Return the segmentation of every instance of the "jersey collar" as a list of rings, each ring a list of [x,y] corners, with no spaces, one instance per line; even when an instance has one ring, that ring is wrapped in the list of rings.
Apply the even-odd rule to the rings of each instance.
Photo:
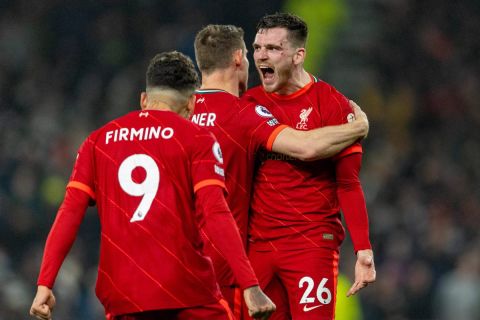
[[[194,93],[200,94],[204,94],[217,93],[222,92],[226,93],[226,91],[221,89],[199,89],[194,91],[196,92]]]
[[[314,83],[318,82],[317,78],[311,74],[309,74],[311,81],[303,87],[295,92],[288,95],[283,95],[275,93],[270,93],[264,92],[268,95],[275,97],[276,99],[287,100],[293,99],[298,97],[299,96],[300,96],[306,92],[311,88]]]

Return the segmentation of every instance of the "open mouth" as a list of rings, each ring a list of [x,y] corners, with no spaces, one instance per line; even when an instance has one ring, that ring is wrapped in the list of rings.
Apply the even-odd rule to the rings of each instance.
[[[259,66],[259,68],[262,74],[264,80],[272,80],[274,76],[274,69],[270,67],[266,66]]]

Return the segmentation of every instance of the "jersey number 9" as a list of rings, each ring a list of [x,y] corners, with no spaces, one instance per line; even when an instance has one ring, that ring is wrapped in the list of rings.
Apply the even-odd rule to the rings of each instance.
[[[126,158],[121,164],[118,171],[118,180],[122,189],[129,195],[139,197],[141,196],[142,198],[130,221],[131,222],[142,221],[147,215],[158,190],[160,179],[160,173],[157,165],[153,158],[145,154],[135,154]],[[138,167],[144,168],[146,176],[143,182],[139,183],[132,180],[132,171]]]

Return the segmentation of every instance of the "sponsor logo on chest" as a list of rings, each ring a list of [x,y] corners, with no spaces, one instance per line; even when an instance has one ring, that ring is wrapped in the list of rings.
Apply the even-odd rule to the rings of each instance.
[[[308,130],[308,124],[309,116],[314,108],[310,107],[309,108],[305,108],[301,110],[299,115],[300,121],[297,123],[295,128],[299,130]]]

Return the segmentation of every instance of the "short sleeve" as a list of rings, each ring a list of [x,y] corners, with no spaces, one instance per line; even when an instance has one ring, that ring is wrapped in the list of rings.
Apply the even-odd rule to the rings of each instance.
[[[281,125],[277,119],[273,115],[265,106],[258,104],[250,104],[241,110],[241,116],[239,120],[249,127],[245,128],[245,132],[249,132],[251,141],[257,150],[260,146],[270,151],[276,137],[280,131],[284,129],[287,125]]]
[[[212,185],[217,185],[225,189],[225,175],[223,165],[223,158],[220,145],[216,140],[212,134],[205,130],[199,130],[195,137],[194,141],[192,155],[192,179],[195,192],[204,187]]]
[[[79,189],[85,192],[90,196],[92,200],[95,200],[94,170],[94,141],[90,135],[82,144],[79,148],[74,166],[67,188],[74,188]]]

